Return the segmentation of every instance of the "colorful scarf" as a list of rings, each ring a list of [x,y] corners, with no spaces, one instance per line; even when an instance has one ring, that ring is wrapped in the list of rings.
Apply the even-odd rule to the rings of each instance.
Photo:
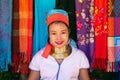
[[[93,5],[93,0],[88,0],[90,1],[86,0],[76,0],[76,18],[77,32],[77,40],[78,48],[84,51],[88,58],[91,64],[92,60],[92,57],[94,49],[94,34],[93,19],[93,7],[94,3]]]
[[[108,58],[107,71],[110,72],[116,72],[120,71],[120,27],[119,29],[120,25],[119,27],[120,23],[120,10],[119,12],[120,8],[118,5],[120,5],[120,1],[118,0],[109,0],[108,5]]]
[[[46,32],[48,32],[47,28],[47,24],[45,23],[46,21],[47,12],[52,9],[55,8],[55,2],[56,4],[55,0],[47,0],[49,1],[41,0],[35,0],[35,5],[34,3],[35,7],[35,19],[34,23],[35,21],[34,27],[33,42],[33,55],[36,54],[37,51],[44,47],[45,47],[46,43],[47,45],[48,39],[48,33]]]
[[[33,2],[32,0],[28,1],[30,0],[14,0],[13,5],[14,5],[13,22],[13,49],[12,47],[13,51],[13,72],[15,72],[28,73],[29,71],[28,66],[31,59],[32,51],[32,35],[33,19]]]
[[[120,71],[120,14],[119,17],[115,17],[114,20],[114,31],[115,29],[114,36],[114,49],[115,63],[115,72],[116,72]],[[116,1],[115,3],[117,3]],[[116,14],[116,16],[117,16],[117,15]]]
[[[107,65],[106,67],[107,55],[107,2],[109,1],[105,0],[94,0],[94,10],[95,8],[94,17],[94,21],[95,35],[95,50],[94,57],[93,68],[96,69],[101,69],[106,70]]]
[[[12,25],[11,27],[12,15],[12,0],[0,0],[0,72],[3,71],[8,71],[8,65],[11,61],[11,29]]]

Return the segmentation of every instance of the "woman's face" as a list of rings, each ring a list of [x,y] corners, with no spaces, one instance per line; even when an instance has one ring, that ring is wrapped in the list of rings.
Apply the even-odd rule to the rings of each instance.
[[[64,23],[58,22],[60,23],[52,23],[49,27],[49,31],[50,43],[55,47],[60,48],[67,45],[68,44],[69,36],[69,31],[67,27]]]

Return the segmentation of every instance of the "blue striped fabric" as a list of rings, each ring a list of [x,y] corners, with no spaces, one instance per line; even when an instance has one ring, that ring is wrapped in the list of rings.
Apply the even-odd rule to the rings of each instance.
[[[8,71],[8,63],[11,62],[11,26],[12,12],[12,0],[0,0],[0,72],[4,71]]]

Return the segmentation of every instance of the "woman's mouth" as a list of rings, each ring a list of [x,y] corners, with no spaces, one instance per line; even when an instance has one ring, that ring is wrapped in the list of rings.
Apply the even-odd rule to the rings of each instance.
[[[58,45],[60,45],[64,42],[62,41],[61,41],[54,42]]]

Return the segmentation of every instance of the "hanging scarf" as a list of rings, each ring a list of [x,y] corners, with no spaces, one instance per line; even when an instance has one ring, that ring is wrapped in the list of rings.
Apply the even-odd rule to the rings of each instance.
[[[48,32],[47,28],[47,24],[45,23],[46,19],[47,12],[52,9],[55,8],[55,0],[47,0],[49,1],[41,0],[35,0],[35,5],[34,3],[35,7],[35,22],[34,27],[33,42],[33,55],[39,50],[44,47],[45,47],[46,43],[47,45],[48,39],[48,33],[46,32]]]
[[[114,47],[115,55],[114,53],[115,57],[115,72],[116,72],[120,71],[120,17],[116,18],[115,16],[114,20],[115,24],[114,22],[114,28],[115,32],[114,36],[115,34],[114,39]]]
[[[14,1],[13,5],[15,6],[14,9],[13,27],[13,72],[15,72],[28,73],[29,71],[28,66],[31,58],[32,52],[32,34],[33,18],[32,12],[33,6],[33,2],[32,0],[28,1],[30,0],[21,0],[17,1],[19,0],[14,0]]]
[[[114,21],[115,25],[114,23],[115,29],[114,28],[115,32],[114,34],[115,36],[114,40],[115,44],[115,72],[116,72],[120,71],[120,8],[119,4],[120,6],[120,1],[119,0],[115,0],[114,3],[114,15],[115,13],[114,17]]]
[[[94,48],[94,34],[93,19],[93,7],[94,3],[93,5],[93,0],[88,0],[90,1],[86,0],[76,0],[76,18],[77,32],[77,40],[78,48],[84,51],[88,58],[91,64],[92,60],[92,59]]]
[[[0,72],[3,71],[8,71],[8,65],[11,61],[11,26],[12,12],[12,0],[0,0]]]
[[[114,50],[114,18],[112,16],[114,15],[113,6],[113,1],[115,0],[108,0],[108,35],[107,39],[108,43],[107,44],[108,48],[107,46],[108,50],[108,56],[107,69],[108,72],[113,72],[114,70],[114,66],[115,58],[114,53],[115,55]]]
[[[120,71],[120,56],[119,58],[120,54],[120,42],[119,44],[120,38],[120,30],[119,26],[120,22],[120,18],[118,17],[120,17],[120,13],[119,9],[120,7],[117,5],[120,5],[120,1],[118,0],[109,0],[108,5],[108,63],[107,68],[108,72],[116,72]]]
[[[95,35],[95,47],[94,58],[93,67],[94,69],[98,68],[96,69],[101,69],[106,70],[106,66],[107,54],[107,0],[94,0],[94,10],[95,8],[94,17],[94,21]]]
[[[108,43],[107,42],[108,50],[108,58],[107,71],[109,72],[113,72],[114,70],[114,63],[115,59],[114,52],[114,36],[113,38],[114,34],[114,18],[108,18],[108,35],[107,39]]]

